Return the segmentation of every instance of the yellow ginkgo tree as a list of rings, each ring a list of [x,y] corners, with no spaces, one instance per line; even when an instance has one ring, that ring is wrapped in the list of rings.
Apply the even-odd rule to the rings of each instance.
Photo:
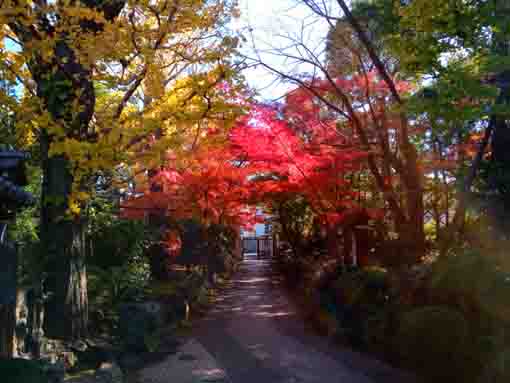
[[[84,256],[84,222],[81,211],[94,188],[92,175],[105,170],[129,166],[134,162],[148,170],[158,167],[170,149],[177,156],[199,144],[204,127],[213,124],[216,129],[227,129],[239,111],[231,103],[240,87],[232,59],[238,40],[228,28],[229,19],[238,15],[235,0],[56,0],[5,0],[0,3],[0,81],[13,85],[17,91],[12,94],[0,90],[0,102],[8,106],[16,118],[17,134],[40,142],[43,176],[40,235],[43,255],[48,257],[52,272],[47,281],[48,288],[53,294],[47,312],[50,335],[71,339],[82,338],[87,332],[87,295]]]

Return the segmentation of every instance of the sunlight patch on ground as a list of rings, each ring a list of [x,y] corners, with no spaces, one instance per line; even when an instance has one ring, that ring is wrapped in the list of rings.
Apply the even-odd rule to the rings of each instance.
[[[270,279],[266,277],[262,277],[264,278],[255,278],[240,280],[237,282],[242,283],[251,283],[249,284],[255,283],[267,281]]]
[[[219,368],[214,368],[212,369],[199,369],[192,371],[192,374],[197,377],[199,377],[200,381],[205,382],[214,382],[218,381],[223,380],[225,379],[226,375],[224,370]]]
[[[271,318],[274,317],[279,317],[292,315],[295,313],[292,311],[284,311],[276,312],[260,311],[262,312],[258,312],[254,313],[255,316]]]

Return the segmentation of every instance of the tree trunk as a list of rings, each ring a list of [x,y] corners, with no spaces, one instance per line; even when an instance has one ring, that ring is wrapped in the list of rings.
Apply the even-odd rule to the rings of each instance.
[[[45,323],[45,331],[47,335],[54,337],[70,340],[74,340],[86,337],[88,333],[88,308],[87,283],[85,259],[78,253],[66,256],[65,261],[61,261],[55,269],[56,273],[52,279],[54,283],[48,286],[50,291],[54,294],[47,306],[47,311]]]
[[[0,306],[0,358],[12,358],[14,355],[14,345],[15,325],[16,319],[15,314],[15,310],[16,304],[14,303],[4,305]]]
[[[353,252],[354,244],[356,240],[353,230],[352,226],[346,226],[343,230],[343,248],[342,263],[348,266],[353,266],[354,255]]]
[[[330,224],[327,228],[327,240],[328,256],[333,259],[340,259],[341,264],[344,264],[344,259],[342,255],[339,251],[338,242],[338,226],[335,224]]]
[[[508,190],[508,186],[510,178],[510,153],[508,149],[510,144],[510,126],[506,117],[497,116],[495,120],[494,129],[492,140],[492,154],[490,159],[491,169],[488,180],[491,191],[495,192],[495,196],[489,198],[489,213],[494,220],[497,238],[507,240],[510,227],[510,193]],[[501,88],[501,95],[502,103],[507,105],[510,101],[510,87]],[[510,74],[506,76],[510,78]]]
[[[30,69],[37,84],[37,94],[44,102],[55,123],[61,125],[65,132],[65,137],[52,136],[45,128],[40,135],[43,174],[40,229],[42,249],[48,260],[48,278],[46,286],[51,296],[47,302],[45,330],[49,336],[71,340],[79,339],[87,335],[88,307],[85,259],[86,250],[85,229],[80,213],[70,215],[68,209],[74,181],[72,164],[66,154],[57,155],[50,157],[49,153],[52,143],[63,138],[72,138],[81,141],[88,141],[89,125],[93,115],[95,106],[95,97],[91,69],[83,67],[78,61],[73,50],[63,38],[57,42],[54,49],[53,62],[48,63],[41,59],[34,63]],[[81,107],[76,111],[77,103]]]
[[[408,124],[406,113],[401,113],[401,127],[399,133],[399,143],[398,145],[403,157],[402,170],[398,172],[403,181],[403,185],[405,188],[405,207],[406,217],[401,217],[401,211],[394,211],[399,209],[394,206],[392,208],[396,221],[400,239],[410,251],[410,257],[419,260],[425,253],[425,238],[423,224],[423,217],[424,211],[423,196],[422,175],[419,170],[418,163],[418,158],[416,149],[409,139]],[[382,79],[386,84],[394,101],[402,106],[403,103],[396,86],[378,55],[372,43],[361,25],[351,12],[344,0],[336,0],[342,10],[347,20],[353,29],[366,50],[372,62]],[[391,206],[392,201],[388,201]]]
[[[68,32],[57,30],[48,22],[45,11],[34,16],[34,21],[20,22],[16,19],[9,23],[9,27],[17,36],[25,53],[29,54],[31,58],[28,62],[28,67],[36,84],[37,95],[43,102],[44,109],[50,113],[54,123],[59,125],[65,133],[59,137],[51,137],[46,128],[42,126],[41,139],[41,154],[43,165],[43,176],[40,233],[43,255],[47,256],[50,265],[47,287],[53,295],[48,305],[46,324],[51,335],[73,339],[85,336],[87,332],[87,303],[84,228],[79,216],[71,218],[66,213],[73,182],[72,171],[69,160],[64,154],[49,158],[50,144],[55,140],[70,138],[83,142],[89,140],[89,125],[95,109],[95,92],[93,84],[92,67],[83,65],[77,56],[75,49],[70,44],[71,39]],[[94,1],[82,2],[90,9],[103,14],[107,21],[113,21],[120,13],[126,4],[124,0]],[[36,39],[44,39],[46,33],[52,41],[52,55],[48,58],[33,50],[28,46]],[[83,33],[100,33],[104,28],[104,23],[93,20],[83,20],[77,25],[81,29],[76,32],[78,37]],[[55,16],[60,18],[58,11]]]
[[[71,218],[66,215],[69,195],[71,191],[73,179],[69,169],[69,161],[61,156],[49,158],[44,158],[43,163],[44,178],[42,188],[41,229],[41,242],[45,253],[48,258],[48,278],[46,282],[46,287],[51,296],[48,300],[46,310],[45,331],[48,336],[72,340],[87,336],[88,308],[86,267],[85,262],[85,252],[84,227],[80,219],[75,217]],[[42,139],[43,153],[48,154],[44,146],[48,144],[47,137]]]

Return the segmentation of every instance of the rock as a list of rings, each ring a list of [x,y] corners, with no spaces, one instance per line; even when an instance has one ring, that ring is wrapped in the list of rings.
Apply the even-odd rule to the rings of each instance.
[[[96,361],[110,361],[115,360],[121,350],[118,350],[112,343],[110,339],[102,338],[96,338],[92,339],[86,339],[85,342],[87,346],[87,350],[78,354],[80,361]]]
[[[57,354],[66,351],[65,343],[59,340],[46,338],[41,338],[41,352],[45,354]]]
[[[137,354],[125,354],[120,358],[119,362],[123,369],[126,370],[133,370],[137,369],[142,366],[144,362],[139,353]]]
[[[60,369],[55,365],[62,365],[64,370],[66,371],[75,367],[78,361],[77,351],[73,351],[67,343],[60,340],[50,339],[44,337],[39,340],[41,355],[40,359],[47,365],[50,366],[49,369]]]
[[[60,358],[64,364],[66,369],[66,370],[71,369],[75,366],[78,360],[74,352],[70,351],[65,351],[60,354]]]
[[[124,376],[121,369],[116,363],[112,362],[107,362],[101,364],[96,374],[96,378],[98,382],[105,383],[122,383],[124,379]]]
[[[181,320],[185,319],[187,311],[187,302],[185,297],[178,295],[171,296],[165,297],[162,301],[165,306],[167,311],[166,314],[166,323],[175,323]]]
[[[154,316],[154,320],[155,319],[158,326],[162,326],[165,323],[166,313],[161,303],[154,301],[148,301],[146,302],[140,303],[139,306],[146,312]]]
[[[79,352],[84,352],[87,350],[88,346],[86,342],[81,340],[78,340],[78,341],[71,343],[69,346],[70,349]]]

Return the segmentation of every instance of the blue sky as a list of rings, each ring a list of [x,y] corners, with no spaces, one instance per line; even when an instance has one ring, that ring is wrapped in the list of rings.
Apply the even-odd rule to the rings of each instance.
[[[278,69],[283,69],[287,72],[305,72],[307,67],[293,65],[275,52],[289,44],[289,38],[302,37],[306,40],[307,46],[314,47],[320,52],[323,48],[323,42],[328,30],[328,26],[326,22],[315,17],[310,10],[298,0],[239,0],[241,15],[240,19],[236,21],[234,27],[242,31],[248,42],[244,44],[242,51],[246,56],[255,57],[258,53],[263,61]],[[273,74],[266,69],[259,67],[246,70],[246,75],[249,85],[259,92],[261,100],[276,100],[283,96],[293,85],[281,81]],[[20,48],[7,39],[6,44],[7,49],[16,50]],[[331,0],[323,0],[328,4]],[[287,48],[286,52],[294,52]]]

